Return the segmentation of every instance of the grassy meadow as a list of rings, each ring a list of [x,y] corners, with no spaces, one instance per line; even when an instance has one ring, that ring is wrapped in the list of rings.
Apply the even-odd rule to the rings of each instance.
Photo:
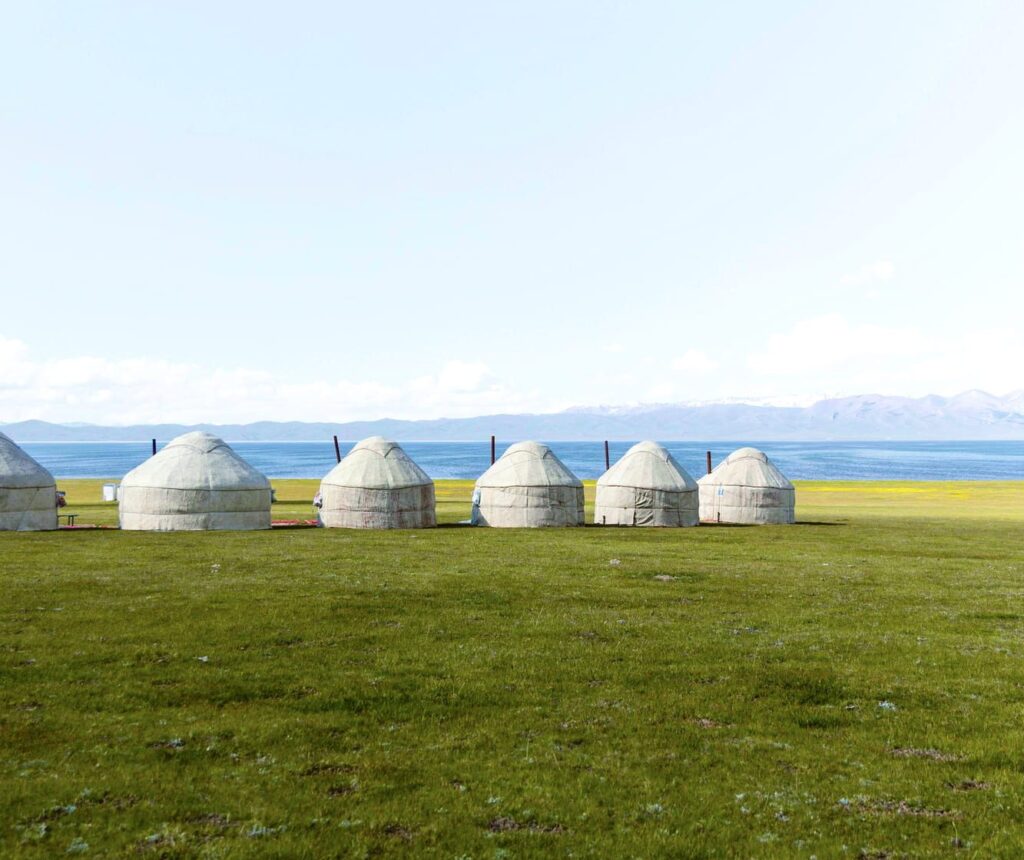
[[[469,515],[470,482],[438,482],[440,529],[384,533],[292,528],[270,532],[149,534],[100,529],[0,536],[0,857],[266,857],[1017,857],[1024,847],[1024,483],[806,482],[798,485],[798,526],[761,528],[498,530],[453,527]],[[116,524],[116,505],[99,503],[101,481],[60,481],[79,523]],[[309,519],[316,481],[276,481],[275,520]]]

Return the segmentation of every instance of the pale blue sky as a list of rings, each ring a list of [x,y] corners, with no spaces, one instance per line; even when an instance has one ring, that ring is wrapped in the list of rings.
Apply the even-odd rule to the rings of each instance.
[[[745,397],[798,398],[873,391],[912,394],[1024,388],[1024,2],[854,2],[850,3],[158,3],[9,3],[0,28],[0,421],[32,417],[85,421],[315,419],[457,415],[590,404]]]

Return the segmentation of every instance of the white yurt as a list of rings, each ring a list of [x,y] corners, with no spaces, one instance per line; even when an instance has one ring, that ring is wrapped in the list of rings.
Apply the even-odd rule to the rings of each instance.
[[[743,524],[790,524],[795,522],[795,491],[792,484],[762,451],[748,446],[732,453],[708,474],[698,480],[700,500],[700,517],[701,521]]]
[[[240,458],[222,439],[199,430],[179,436],[152,457],[125,475],[119,490],[120,526],[127,530],[244,530],[271,528],[271,488],[269,479]]]
[[[427,528],[436,526],[434,483],[395,441],[376,436],[360,441],[324,478],[320,487],[320,521],[325,527],[383,529]]]
[[[8,437],[0,432],[0,531],[21,531],[52,530],[57,528],[57,499],[55,482],[51,474]]]
[[[554,454],[547,446],[536,442],[528,441],[512,445],[476,482],[473,497],[472,524],[499,527],[524,527],[579,526],[584,524],[584,495],[582,483]]]
[[[652,441],[644,441],[635,445],[597,481],[594,522],[598,524],[609,525],[664,526],[669,527],[696,526],[699,522],[698,485],[664,447]]]

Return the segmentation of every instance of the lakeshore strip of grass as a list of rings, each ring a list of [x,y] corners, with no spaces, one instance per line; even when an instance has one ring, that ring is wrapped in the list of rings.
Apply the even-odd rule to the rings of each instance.
[[[794,856],[1020,856],[1024,843],[1020,812],[1024,795],[1024,483],[809,482],[798,485],[800,526],[766,528],[499,530],[459,528],[384,533],[307,529],[268,532],[151,534],[96,530],[0,535],[0,856],[272,856],[607,857]],[[60,481],[80,522],[116,524],[116,505],[98,503],[100,481]],[[307,519],[316,481],[276,481],[275,519]],[[439,518],[448,525],[468,517],[471,482],[438,482]]]

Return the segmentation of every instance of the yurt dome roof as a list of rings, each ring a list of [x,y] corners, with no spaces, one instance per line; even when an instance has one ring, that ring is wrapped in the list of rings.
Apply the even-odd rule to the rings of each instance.
[[[688,492],[697,491],[698,484],[663,446],[653,441],[643,441],[633,446],[598,479],[598,486],[610,486],[633,487],[663,491]]]
[[[0,488],[19,489],[50,487],[55,483],[52,474],[4,434],[0,432]]]
[[[512,445],[504,453],[477,481],[477,486],[481,488],[497,488],[514,486],[523,487],[540,487],[559,486],[582,487],[582,483],[558,458],[546,445],[532,441],[524,441]]]
[[[701,485],[729,485],[749,487],[761,487],[793,490],[793,485],[763,452],[753,447],[743,447],[733,452],[714,469],[711,474],[701,477],[698,482]]]
[[[361,441],[325,476],[322,483],[339,486],[368,489],[399,489],[433,484],[432,480],[404,451],[396,442],[375,435]]]
[[[175,438],[155,455],[125,475],[122,485],[169,489],[269,489],[270,483],[267,477],[246,462],[222,439],[204,431],[194,431]]]

